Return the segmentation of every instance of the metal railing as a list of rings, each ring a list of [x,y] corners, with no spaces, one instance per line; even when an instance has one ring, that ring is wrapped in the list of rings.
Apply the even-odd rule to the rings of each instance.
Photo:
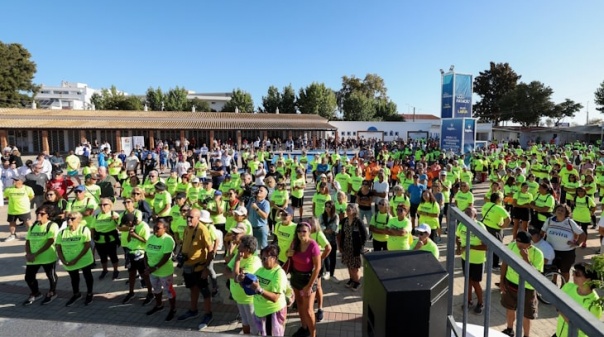
[[[487,247],[486,254],[487,258],[486,265],[486,289],[484,293],[485,308],[483,325],[484,329],[484,337],[489,337],[490,310],[488,309],[491,304],[492,264],[493,254],[497,254],[502,261],[519,274],[518,295],[518,303],[516,311],[516,336],[523,337],[522,326],[524,310],[525,281],[529,282],[535,289],[539,293],[546,297],[559,312],[568,318],[569,328],[568,337],[576,337],[579,329],[589,336],[602,336],[604,329],[604,324],[558,288],[550,281],[519,257],[511,252],[508,248],[457,208],[451,205],[447,214],[448,232],[446,267],[449,274],[449,295],[447,314],[447,337],[453,333],[456,337],[466,336],[467,328],[468,306],[464,304],[463,317],[463,323],[460,330],[453,315],[453,297],[455,254],[455,234],[458,221],[466,226],[466,242],[470,243],[470,234],[475,234]],[[469,286],[469,249],[465,249],[465,264],[464,287],[463,298],[465,303]]]

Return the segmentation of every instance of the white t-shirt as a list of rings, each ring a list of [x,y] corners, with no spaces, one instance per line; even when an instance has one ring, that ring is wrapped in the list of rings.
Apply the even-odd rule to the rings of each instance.
[[[375,181],[373,183],[373,190],[376,192],[380,193],[384,193],[386,194],[384,198],[382,198],[388,200],[389,184],[387,180],[385,178],[383,182]],[[380,197],[374,197],[374,202],[378,202],[379,199],[383,199]]]
[[[569,251],[577,248],[573,245],[569,245],[568,241],[574,241],[574,234],[579,235],[583,233],[583,231],[574,220],[567,218],[561,222],[556,221],[554,217],[550,217],[545,222],[543,226],[542,231],[546,233],[547,237],[547,242],[550,243],[554,250],[559,251]]]
[[[135,156],[128,156],[127,158],[126,156],[125,162],[126,170],[134,170],[137,168],[138,164],[141,161]]]
[[[555,257],[555,252],[553,248],[548,242],[543,239],[536,243],[534,242],[533,241],[532,245],[540,250],[543,254],[545,260],[547,260],[547,264],[552,264]]]

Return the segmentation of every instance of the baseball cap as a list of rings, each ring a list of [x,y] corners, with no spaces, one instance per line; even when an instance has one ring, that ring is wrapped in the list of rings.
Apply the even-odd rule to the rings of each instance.
[[[197,177],[196,177],[192,179],[191,182],[192,183],[199,183],[200,181],[201,180]]]
[[[439,174],[445,176],[447,175],[447,171],[445,170],[441,170]]]
[[[239,215],[247,216],[248,213],[246,208],[244,206],[240,206],[234,211],[233,212],[234,214]]]
[[[21,176],[16,176],[12,177],[13,180],[17,180],[23,182],[25,182],[25,177],[20,175]]]
[[[230,174],[226,174],[225,177],[225,179],[230,179],[231,177],[231,175]]]
[[[288,214],[288,215],[292,215],[292,216],[294,215],[294,211],[292,207],[290,207],[286,208],[286,209],[282,211],[282,213],[284,212]]]
[[[212,182],[212,180],[208,178],[202,178],[201,181],[203,184],[210,183]]]
[[[222,196],[223,194],[220,190],[216,190],[214,193],[214,196]]]
[[[247,228],[245,224],[241,222],[239,222],[236,227],[231,228],[230,232],[237,234],[241,234],[246,232]]]
[[[419,179],[422,180],[427,180],[427,175],[423,174],[421,175],[420,175]]]
[[[82,192],[86,191],[86,189],[84,185],[80,185],[74,188],[74,192]]]
[[[524,243],[526,244],[531,243],[531,235],[528,233],[524,231],[519,231],[517,234],[516,241],[521,242],[519,243]]]
[[[431,228],[426,224],[420,224],[416,229],[417,232],[424,232],[430,234],[431,234]]]
[[[86,174],[85,177],[85,179],[93,179],[98,180],[98,175],[94,174]]]
[[[255,290],[251,288],[251,285],[259,279],[253,274],[246,273],[244,278],[242,282],[241,283],[243,289],[246,294],[251,296],[256,294]]]
[[[160,181],[161,182],[157,182],[154,186],[157,191],[165,191],[167,187],[166,184]]]

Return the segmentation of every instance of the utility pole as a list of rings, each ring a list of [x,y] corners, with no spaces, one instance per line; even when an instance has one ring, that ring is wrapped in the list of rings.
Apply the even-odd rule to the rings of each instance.
[[[589,100],[586,104],[586,125],[590,124],[589,123]]]
[[[416,110],[415,106],[414,108],[413,106],[413,122],[415,122]]]

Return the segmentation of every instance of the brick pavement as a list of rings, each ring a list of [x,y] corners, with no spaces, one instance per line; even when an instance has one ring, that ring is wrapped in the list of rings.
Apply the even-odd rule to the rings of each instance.
[[[47,306],[41,306],[38,302],[31,306],[25,307],[20,304],[27,297],[28,289],[23,279],[24,273],[24,240],[7,243],[0,242],[0,259],[2,266],[0,273],[0,317],[13,318],[39,319],[80,323],[112,324],[120,326],[143,327],[180,330],[196,330],[199,318],[183,322],[176,321],[164,322],[166,311],[150,317],[144,313],[151,308],[140,306],[146,291],[141,289],[136,290],[140,298],[126,305],[121,305],[121,300],[127,292],[126,278],[128,273],[120,267],[120,279],[113,281],[109,279],[98,280],[100,269],[96,269],[92,272],[95,277],[95,295],[94,302],[86,308],[81,301],[70,309],[64,306],[71,292],[67,273],[58,267],[59,281],[58,288],[59,298]],[[318,336],[362,336],[362,300],[363,288],[356,293],[344,287],[344,282],[337,284],[331,281],[323,281],[325,295],[324,300],[325,319],[318,326]],[[237,309],[225,290],[224,279],[221,275],[222,267],[218,267],[220,291],[218,296],[213,299],[214,320],[204,332],[239,333],[241,325],[236,321]],[[551,336],[554,331],[556,314],[554,308],[540,304],[540,318],[534,321],[531,336],[545,337]],[[484,310],[491,310],[491,327],[496,330],[505,329],[505,312],[499,304],[499,294],[493,283],[492,305]],[[459,259],[457,258],[453,292],[455,316],[460,321],[462,314],[461,310],[463,282]],[[178,276],[176,289],[178,314],[183,313],[187,309],[189,293],[181,283],[182,279]],[[595,233],[590,233],[587,249],[578,250],[579,259],[594,253],[597,246],[597,239]],[[6,222],[6,205],[0,208],[0,240],[7,236],[8,228]],[[297,314],[289,313],[286,336],[290,335],[300,326]],[[347,279],[347,271],[338,260],[336,277],[341,280]],[[482,202],[482,196],[486,190],[486,184],[475,185],[475,194]],[[481,325],[484,317],[470,314],[468,319],[469,323]],[[445,255],[445,237],[440,245],[441,261],[444,267]],[[48,288],[42,273],[38,277],[42,292]],[[120,211],[121,203],[116,203],[116,209]],[[493,277],[494,283],[499,277],[496,273]],[[23,234],[23,228],[19,228],[18,233]],[[311,214],[309,207],[304,214]]]

